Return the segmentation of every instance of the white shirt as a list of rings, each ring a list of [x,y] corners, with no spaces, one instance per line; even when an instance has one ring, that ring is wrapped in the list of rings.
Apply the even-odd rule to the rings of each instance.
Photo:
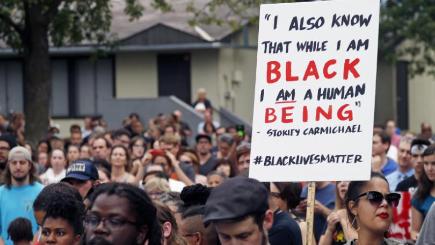
[[[64,169],[57,175],[56,176],[52,168],[49,168],[45,173],[40,176],[40,178],[42,182],[43,185],[47,185],[60,182],[66,175],[66,170]]]

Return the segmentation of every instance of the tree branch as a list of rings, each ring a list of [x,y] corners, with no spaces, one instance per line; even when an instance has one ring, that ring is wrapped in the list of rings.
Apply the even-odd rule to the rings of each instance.
[[[58,12],[58,9],[60,5],[64,0],[52,0],[51,4],[50,4],[48,9],[44,15],[44,16],[46,23],[50,23],[54,17],[55,17]]]
[[[5,12],[0,12],[0,20],[1,20],[5,23],[10,26],[20,35],[22,35],[24,31],[22,27],[18,24],[13,21],[10,17],[10,16],[4,13]]]

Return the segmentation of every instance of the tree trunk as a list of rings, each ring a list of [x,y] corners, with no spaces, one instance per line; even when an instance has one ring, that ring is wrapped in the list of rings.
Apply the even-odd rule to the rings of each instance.
[[[49,104],[51,96],[51,68],[49,52],[48,30],[48,26],[41,13],[41,9],[36,4],[29,7],[29,11],[26,12],[26,26],[23,37],[24,79],[23,83],[24,89],[23,97],[24,99],[24,111],[26,119],[25,132],[26,140],[35,145],[37,142],[45,137],[49,124]]]

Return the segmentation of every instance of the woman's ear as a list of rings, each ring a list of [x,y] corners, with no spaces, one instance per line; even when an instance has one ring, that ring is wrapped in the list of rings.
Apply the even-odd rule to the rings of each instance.
[[[348,205],[347,203],[348,207],[348,208],[353,215],[356,216],[357,216],[357,203],[354,201],[349,201]]]
[[[172,224],[169,222],[167,221],[162,224],[162,231],[164,238],[166,238],[170,236],[172,232]]]

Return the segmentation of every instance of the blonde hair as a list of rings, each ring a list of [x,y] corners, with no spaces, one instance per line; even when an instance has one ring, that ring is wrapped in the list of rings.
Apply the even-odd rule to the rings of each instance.
[[[154,178],[152,178],[146,182],[144,188],[147,192],[151,190],[157,190],[163,192],[170,192],[169,182],[165,179],[156,177]]]

